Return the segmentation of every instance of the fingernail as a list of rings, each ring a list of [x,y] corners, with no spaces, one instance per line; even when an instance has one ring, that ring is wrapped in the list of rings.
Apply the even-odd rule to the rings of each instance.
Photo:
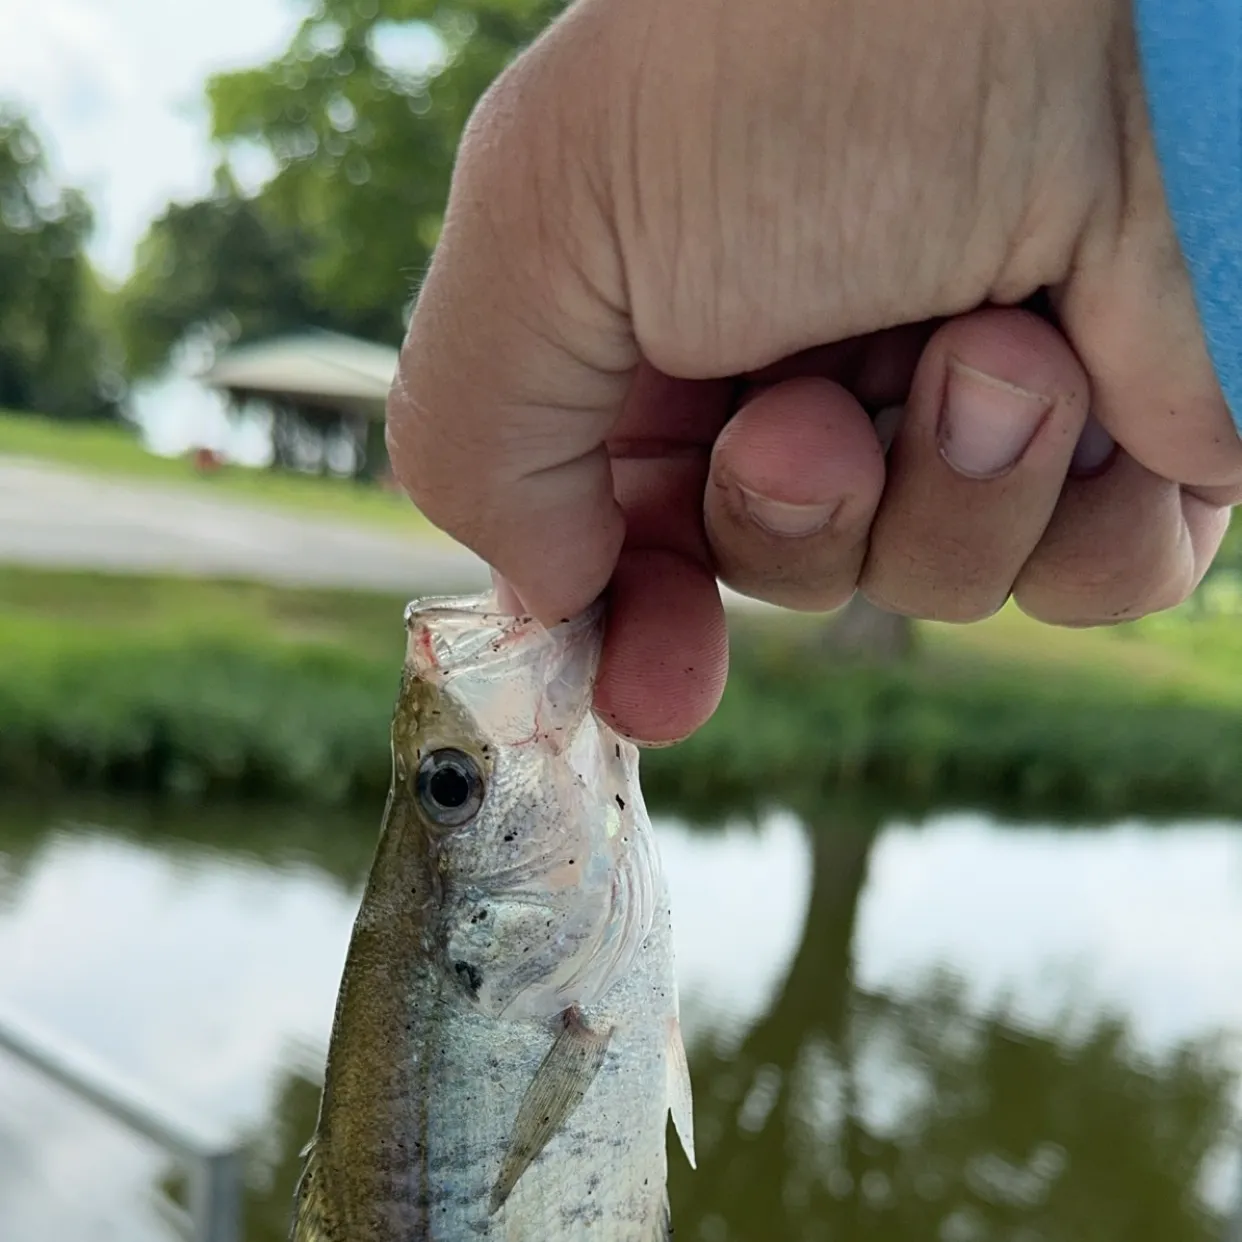
[[[957,473],[972,479],[997,478],[1013,467],[1025,451],[1053,404],[1052,398],[1030,392],[996,379],[956,362],[950,362],[939,431],[940,454]]]
[[[739,485],[739,489],[747,512],[751,519],[770,534],[790,538],[807,537],[821,530],[828,524],[840,503],[803,505],[779,501],[761,495]]]
[[[1082,477],[1097,474],[1112,458],[1117,444],[1111,436],[1094,417],[1089,417],[1080,436],[1071,460],[1070,473],[1075,476]]]

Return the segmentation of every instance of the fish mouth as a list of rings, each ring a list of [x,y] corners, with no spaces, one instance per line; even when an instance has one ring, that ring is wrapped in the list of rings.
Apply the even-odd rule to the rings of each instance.
[[[531,615],[514,615],[500,610],[494,592],[472,596],[433,596],[417,598],[406,605],[404,616],[411,656],[421,672],[443,676],[469,671],[487,671],[494,667],[537,659],[546,647],[567,647],[602,630],[604,606],[599,600],[578,615],[547,628]]]
[[[547,628],[531,615],[514,615],[501,609],[494,593],[471,596],[443,596],[418,598],[406,606],[407,660],[416,676],[438,685],[471,709],[484,728],[501,741],[522,741],[521,735],[567,734],[589,708],[603,639],[604,605],[599,600],[574,617]]]

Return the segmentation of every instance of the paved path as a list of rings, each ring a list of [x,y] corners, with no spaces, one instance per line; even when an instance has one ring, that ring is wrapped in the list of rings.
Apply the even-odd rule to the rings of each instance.
[[[279,584],[380,590],[403,593],[471,591],[489,584],[487,569],[475,555],[455,544],[203,495],[188,489],[94,476],[34,460],[0,457],[0,563],[130,573],[163,573],[256,580]],[[726,590],[726,602],[733,606],[755,606],[753,602]]]
[[[143,482],[101,478],[34,461],[0,457],[0,563],[124,572],[176,573],[194,576],[254,579],[288,585],[331,586],[395,591],[470,590],[486,584],[489,577],[481,561],[456,545],[225,499],[203,496],[191,490]]]

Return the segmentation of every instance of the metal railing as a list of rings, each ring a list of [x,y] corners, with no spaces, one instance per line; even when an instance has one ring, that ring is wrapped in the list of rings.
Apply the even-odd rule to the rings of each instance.
[[[175,1155],[190,1167],[190,1208],[188,1212],[169,1202],[163,1212],[189,1242],[242,1242],[242,1150],[225,1136],[173,1112],[138,1085],[127,1080],[82,1049],[73,1047],[31,1022],[0,1011],[0,1048],[114,1119]],[[1242,1185],[1235,1208],[1225,1227],[1225,1242],[1242,1242]]]
[[[1236,1194],[1235,1204],[1232,1215],[1226,1225],[1224,1242],[1242,1242],[1242,1178],[1240,1178]],[[1242,1173],[1242,1161],[1239,1161],[1239,1169]]]
[[[137,1084],[127,1080],[87,1052],[69,1044],[31,1022],[0,1011],[0,1048],[110,1117],[173,1154],[189,1168],[189,1211],[169,1203],[165,1213],[189,1242],[241,1242],[242,1158],[239,1146],[217,1131],[175,1113]]]

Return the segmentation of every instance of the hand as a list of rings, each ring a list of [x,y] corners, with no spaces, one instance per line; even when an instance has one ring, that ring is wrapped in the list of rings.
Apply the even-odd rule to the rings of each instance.
[[[1011,595],[1031,615],[1059,624],[1101,624],[1175,605],[1192,590],[1214,555],[1242,480],[1242,451],[1210,364],[1161,189],[1134,52],[1128,1],[839,0],[581,0],[501,78],[477,111],[463,143],[441,243],[417,305],[390,406],[389,441],[396,472],[424,513],[495,566],[527,608],[552,621],[610,590],[610,624],[596,704],[624,733],[652,743],[684,737],[712,713],[725,679],[726,636],[716,572],[741,591],[794,608],[829,609],[859,588],[885,608],[958,622],[989,615]],[[868,412],[905,407],[887,462]],[[1045,290],[1059,327],[1012,308]]]

